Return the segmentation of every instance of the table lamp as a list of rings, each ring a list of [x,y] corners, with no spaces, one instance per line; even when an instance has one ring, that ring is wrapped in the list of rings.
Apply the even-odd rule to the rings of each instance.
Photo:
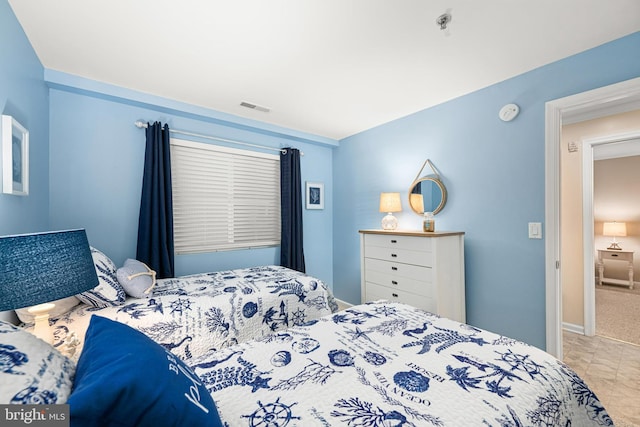
[[[606,236],[613,237],[612,245],[607,248],[609,250],[619,250],[623,249],[617,244],[616,237],[623,237],[627,236],[626,223],[622,222],[605,222],[603,225],[603,235]]]
[[[35,317],[34,335],[50,343],[54,340],[48,320],[50,311],[55,305],[49,302],[75,295],[93,288],[99,284],[85,230],[81,230],[58,231],[0,237],[0,311],[10,310],[32,306],[29,310]]]
[[[380,196],[380,203],[379,212],[387,212],[387,214],[382,220],[382,228],[385,230],[396,230],[398,223],[397,218],[393,217],[393,212],[398,212],[402,211],[400,193],[393,193],[383,192]]]

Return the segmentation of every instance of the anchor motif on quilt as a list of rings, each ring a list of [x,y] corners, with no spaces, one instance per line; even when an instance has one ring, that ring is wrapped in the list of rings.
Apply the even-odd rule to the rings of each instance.
[[[163,313],[163,309],[162,302],[158,303],[154,298],[150,298],[146,306],[141,303],[132,303],[122,306],[118,311],[129,315],[131,318],[138,319],[145,316],[150,313],[158,312]]]
[[[256,365],[246,360],[241,357],[242,351],[235,351],[222,360],[207,362],[193,365],[192,369],[202,368],[203,369],[209,369],[223,362],[230,360],[233,356],[237,355],[237,361],[239,366],[229,366],[212,370],[199,374],[201,380],[209,392],[218,391],[231,386],[248,386],[252,388],[252,394],[261,388],[270,389],[268,382],[273,378],[263,376],[269,373],[260,371],[256,369]]]
[[[270,307],[264,315],[262,323],[266,323],[272,331],[276,331],[279,327],[281,325],[289,326],[289,319],[288,315],[284,301],[281,301],[280,305],[280,309],[279,313],[273,308],[275,307]]]
[[[289,282],[283,283],[278,283],[275,285],[269,285],[268,288],[274,288],[270,293],[274,294],[279,292],[278,296],[289,295],[296,295],[299,301],[303,303],[306,298],[307,293],[305,290],[303,284],[296,280],[294,283]],[[313,281],[310,284],[311,290],[315,290],[318,286],[317,282]]]
[[[416,341],[402,345],[403,348],[418,346],[422,346],[422,347],[418,354],[423,354],[430,351],[431,347],[440,344],[436,349],[438,353],[454,345],[461,343],[474,343],[480,346],[489,343],[483,339],[461,334],[455,331],[434,326],[434,328],[442,332],[437,332],[431,333]],[[415,334],[423,334],[428,328],[428,323],[424,323],[424,327],[406,331],[402,334],[415,338]]]

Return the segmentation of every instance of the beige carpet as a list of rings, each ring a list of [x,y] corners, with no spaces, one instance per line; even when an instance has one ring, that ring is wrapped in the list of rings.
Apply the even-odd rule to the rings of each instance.
[[[640,345],[640,293],[636,284],[633,291],[623,287],[603,286],[596,287],[596,334],[602,336]]]

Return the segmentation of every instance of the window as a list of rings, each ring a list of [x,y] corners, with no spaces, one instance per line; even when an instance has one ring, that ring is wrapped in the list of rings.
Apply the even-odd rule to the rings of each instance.
[[[179,254],[271,246],[280,245],[280,177],[279,156],[176,139],[171,139],[171,153],[175,250]]]

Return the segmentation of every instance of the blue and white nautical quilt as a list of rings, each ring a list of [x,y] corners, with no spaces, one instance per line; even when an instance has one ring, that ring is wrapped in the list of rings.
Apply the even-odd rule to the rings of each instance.
[[[126,324],[144,333],[184,360],[255,338],[278,332],[292,326],[304,324],[336,311],[337,305],[331,292],[323,282],[318,279],[293,270],[278,266],[264,266],[200,274],[171,279],[159,279],[150,298],[128,298],[123,305],[103,308],[97,308],[82,304],[57,319],[51,321],[56,339],[54,346],[59,344],[69,333],[74,332],[82,342],[92,314],[97,314]],[[81,348],[77,348],[75,358],[79,356]]]
[[[595,395],[577,374],[564,364],[543,351],[518,341],[434,315],[402,304],[379,302],[354,307],[297,327],[188,361],[212,395],[223,422],[228,426],[302,427],[315,426],[485,426],[515,427],[520,426],[611,426],[612,421]]]

